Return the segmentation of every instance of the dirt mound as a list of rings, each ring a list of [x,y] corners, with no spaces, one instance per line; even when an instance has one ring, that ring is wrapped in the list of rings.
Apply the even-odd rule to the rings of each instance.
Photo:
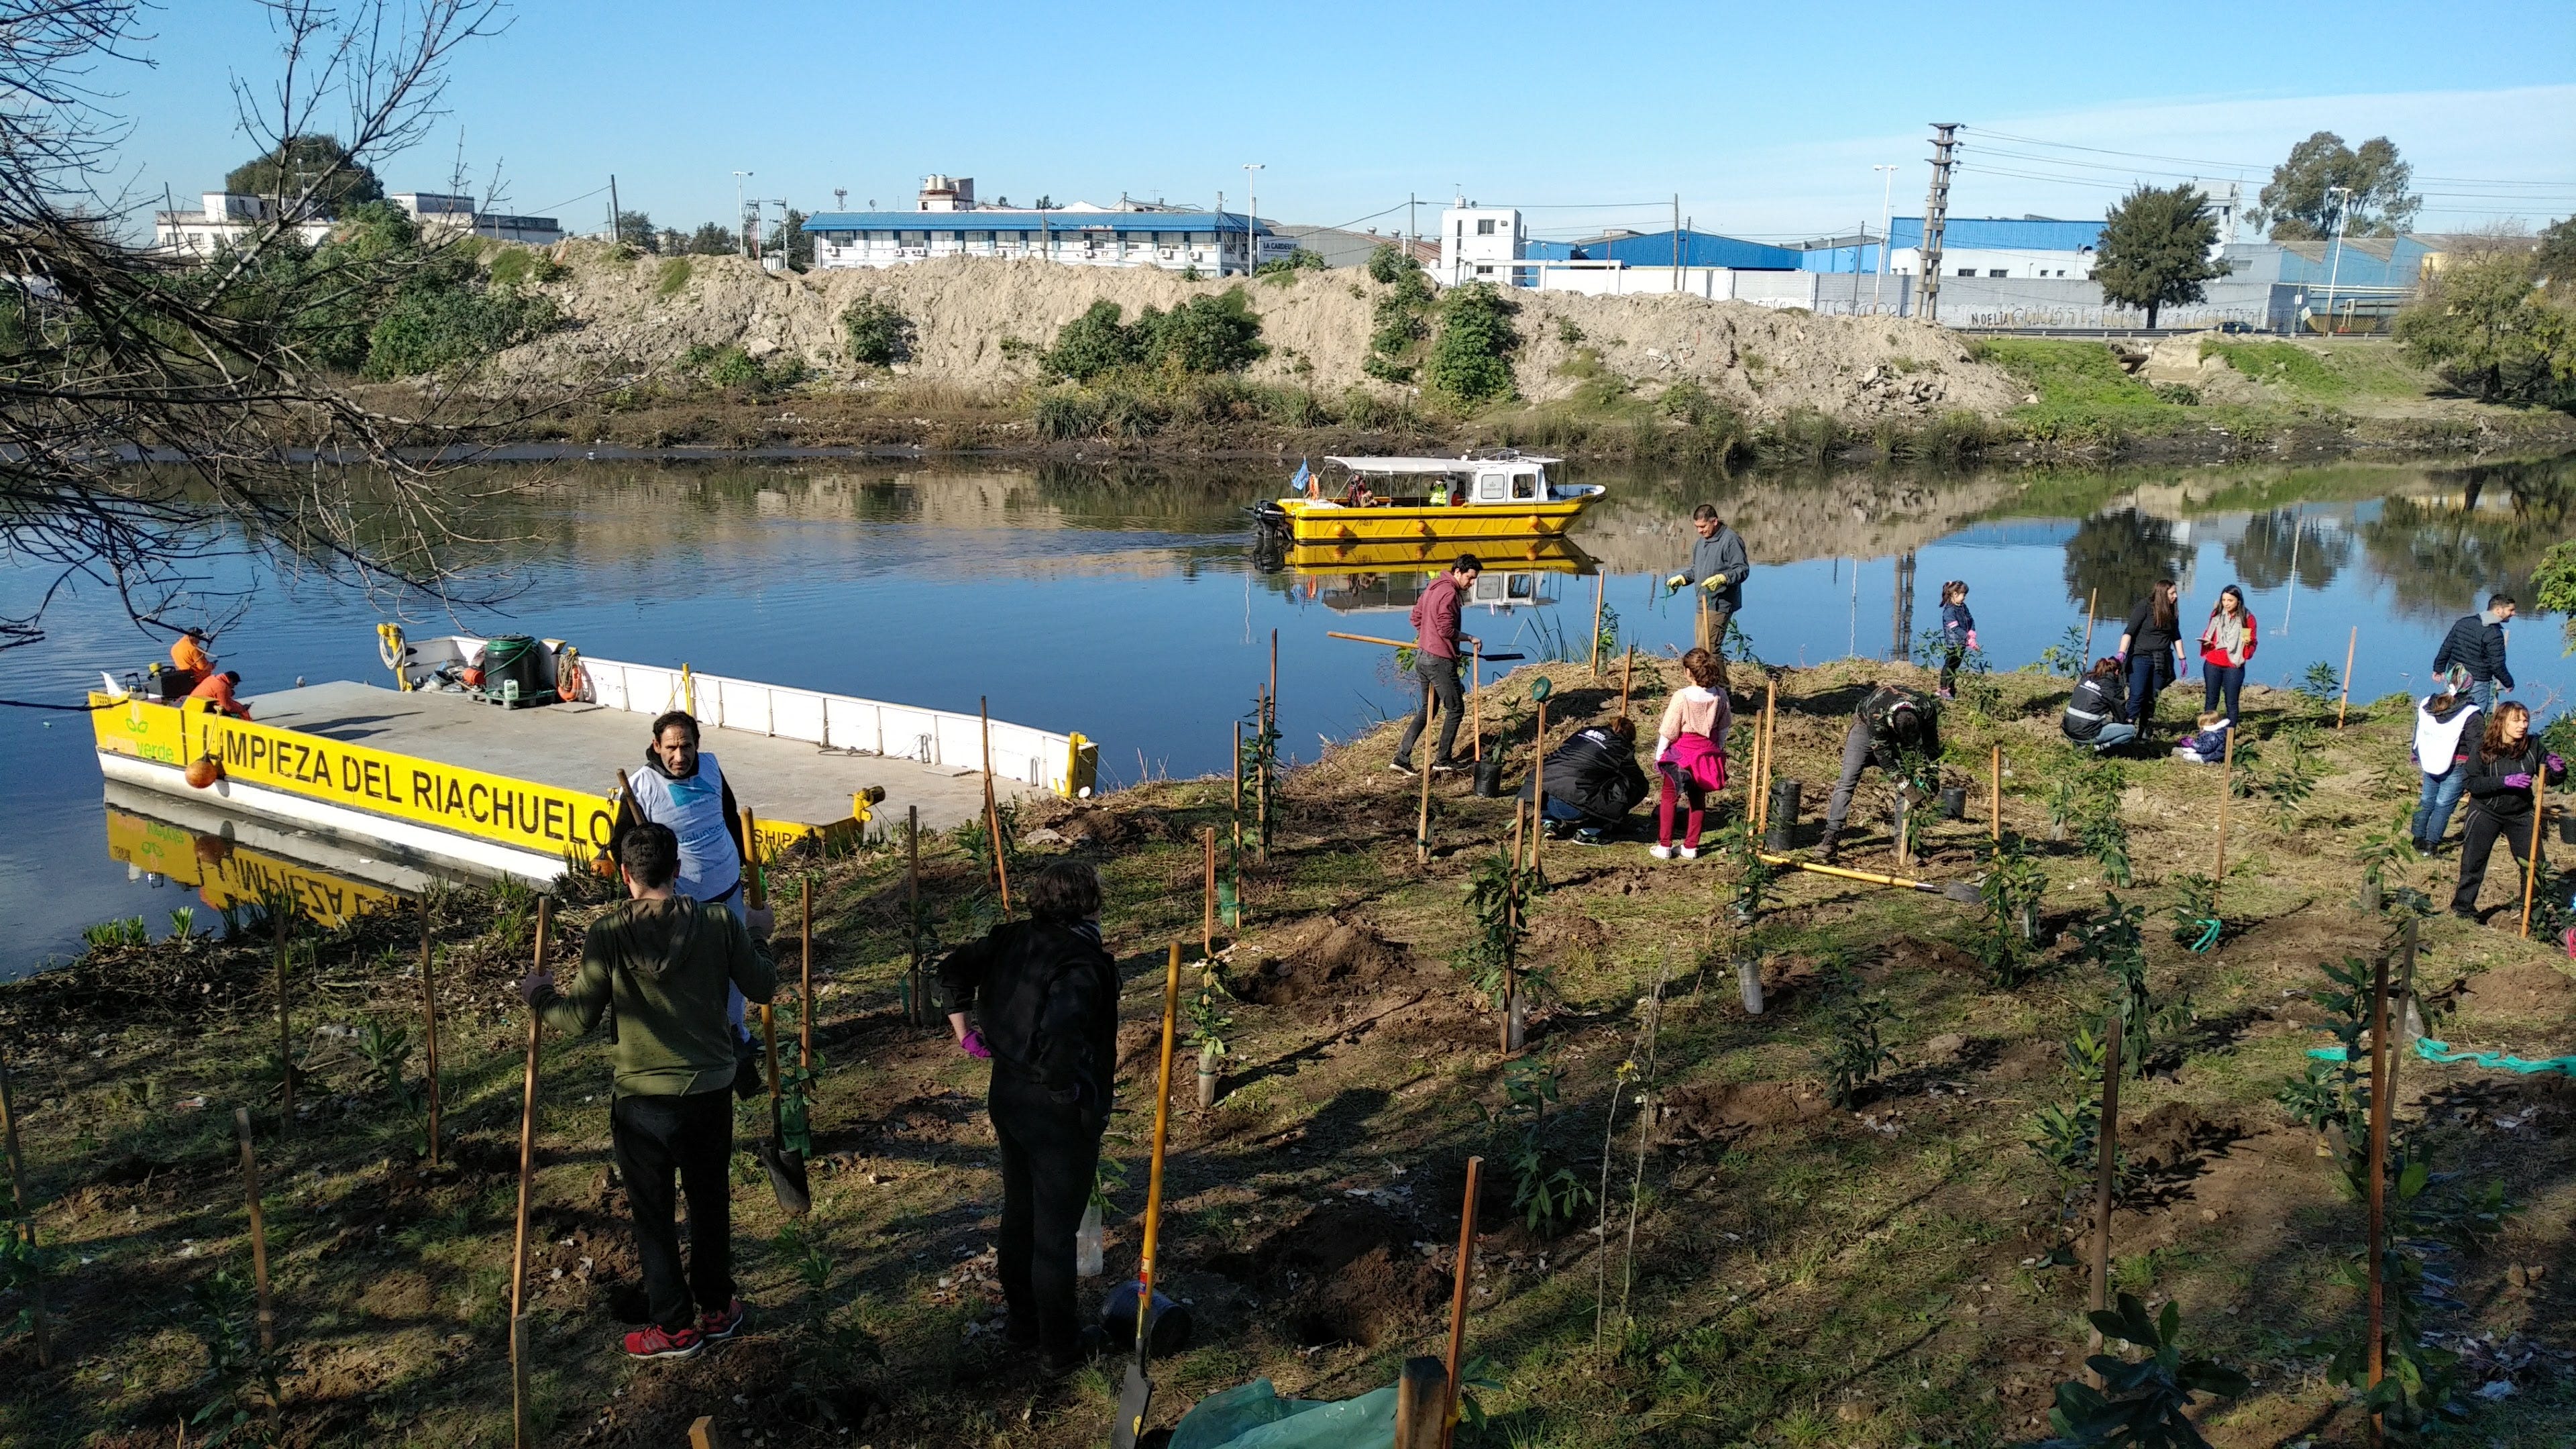
[[[884,375],[851,366],[839,318],[862,297],[878,298],[914,323],[908,378],[1001,393],[1039,379],[1035,354],[1096,301],[1116,302],[1131,316],[1243,285],[1233,281],[1192,281],[1161,271],[960,258],[900,267],[777,275],[734,257],[618,259],[594,243],[567,243],[555,249],[569,270],[544,288],[570,325],[502,354],[500,370],[558,380],[670,367],[691,346],[739,346],[756,359],[792,355],[820,373],[879,387]],[[1922,321],[1831,317],[1671,295],[1599,297],[1514,291],[1521,347],[1512,358],[1518,394],[1536,403],[1567,397],[1594,375],[1631,382],[1650,394],[1686,380],[1756,416],[1812,407],[1847,419],[1924,418],[1957,408],[1993,415],[2021,401],[2019,389],[1997,368],[1973,359],[1955,335]],[[1270,350],[1249,377],[1335,393],[1354,387],[1391,394],[1364,372],[1380,286],[1353,268],[1246,286]]]
[[[1882,959],[1888,968],[1905,971],[1933,970],[1949,974],[1982,979],[1985,973],[1982,964],[1969,952],[1949,942],[1907,935],[1890,944]]]
[[[2208,1113],[2187,1103],[2167,1102],[2123,1129],[2121,1144],[2137,1166],[2149,1172],[2168,1173],[2183,1169],[2202,1157],[2219,1152],[2248,1135],[2244,1122],[2232,1113]]]
[[[2001,1052],[1992,1070],[1992,1077],[1999,1082],[2024,1082],[2048,1077],[2062,1067],[2065,1059],[2062,1049],[2054,1043],[2034,1039],[2015,1043]]]
[[[1824,1095],[1802,1084],[1762,1083],[1691,1084],[1673,1089],[1657,1107],[1664,1139],[1671,1142],[1695,1142],[1726,1138],[1747,1131],[1792,1125],[1821,1118],[1830,1110]]]
[[[1534,959],[1546,964],[1562,964],[1573,957],[1595,955],[1609,946],[1612,934],[1601,922],[1587,915],[1572,911],[1555,911],[1543,915],[1532,925],[1527,947]]]
[[[1103,808],[1092,808],[1075,812],[1051,823],[1052,827],[1070,843],[1078,845],[1086,844],[1104,850],[1117,848],[1133,841],[1139,833],[1134,825],[1118,813]]]
[[[2466,983],[2468,1005],[2474,1015],[2516,1019],[2531,1018],[2562,1019],[2576,1010],[2576,981],[2549,963],[2524,961],[2499,966],[2469,978]]]
[[[1409,951],[1362,924],[1335,918],[1281,956],[1254,965],[1228,986],[1237,995],[1264,1005],[1288,1005],[1323,994],[1363,994],[1410,981],[1416,971]]]
[[[1220,1255],[1207,1268],[1265,1296],[1276,1310],[1264,1315],[1301,1347],[1348,1343],[1374,1349],[1383,1338],[1439,1308],[1447,1300],[1449,1283],[1438,1256],[1424,1254],[1415,1244],[1439,1240],[1439,1235],[1389,1208],[1367,1200],[1349,1199],[1319,1203],[1246,1250]]]

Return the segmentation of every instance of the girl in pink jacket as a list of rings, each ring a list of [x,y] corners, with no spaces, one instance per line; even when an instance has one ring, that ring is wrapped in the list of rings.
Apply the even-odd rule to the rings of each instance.
[[[1706,649],[1693,648],[1682,657],[1682,667],[1692,682],[1671,696],[1664,711],[1658,733],[1657,766],[1660,779],[1658,804],[1659,842],[1650,852],[1657,860],[1674,858],[1674,816],[1677,793],[1687,799],[1686,831],[1678,852],[1681,859],[1696,859],[1704,821],[1706,794],[1726,787],[1725,740],[1731,725],[1731,708],[1726,693],[1727,679],[1724,661]]]

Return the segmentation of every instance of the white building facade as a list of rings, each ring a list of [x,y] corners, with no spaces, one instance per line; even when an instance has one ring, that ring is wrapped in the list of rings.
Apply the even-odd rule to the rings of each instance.
[[[1242,213],[1167,208],[1139,202],[1107,207],[1084,203],[1044,209],[981,205],[975,200],[972,179],[929,175],[911,211],[818,212],[801,226],[813,239],[816,268],[890,267],[947,257],[1034,259],[1069,265],[1150,268],[1215,277],[1246,274],[1265,262],[1288,260],[1298,248],[1295,240]]]
[[[203,193],[201,210],[155,212],[154,239],[156,248],[173,256],[203,263],[227,248],[238,246],[270,225],[277,211],[271,198],[235,193]],[[444,233],[476,235],[544,247],[564,239],[555,218],[480,213],[472,197],[430,193],[395,193],[385,199],[415,219],[425,234]],[[285,228],[307,246],[316,245],[329,235],[335,220],[329,216],[312,211]]]
[[[1515,285],[1515,264],[1523,261],[1529,237],[1519,209],[1506,207],[1482,208],[1462,199],[1441,214],[1440,259],[1433,276],[1441,285],[1454,286],[1479,281],[1502,286]]]

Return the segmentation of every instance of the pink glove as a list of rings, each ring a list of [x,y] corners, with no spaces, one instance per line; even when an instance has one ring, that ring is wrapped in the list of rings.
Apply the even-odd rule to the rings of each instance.
[[[2534,778],[2528,773],[2517,773],[2504,777],[2503,782],[2507,787],[2516,790],[2530,790]]]
[[[2553,753],[2548,755],[2546,761],[2547,769],[2554,774],[2564,774],[2566,766],[2560,755]]]
[[[971,1057],[983,1060],[989,1060],[992,1054],[982,1037],[979,1030],[970,1029],[960,1041],[961,1050]]]
[[[1977,631],[1971,628],[1966,635],[1967,648],[1974,649],[1979,648]]]

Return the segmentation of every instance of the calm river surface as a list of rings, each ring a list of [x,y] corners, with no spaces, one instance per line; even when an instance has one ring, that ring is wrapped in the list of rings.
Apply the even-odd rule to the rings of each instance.
[[[572,640],[586,653],[960,710],[988,695],[994,715],[1099,740],[1106,785],[1225,769],[1230,719],[1248,712],[1278,630],[1283,747],[1302,758],[1408,704],[1382,649],[1326,639],[1326,630],[1401,636],[1420,571],[1294,573],[1256,556],[1243,506],[1278,483],[1268,471],[807,462],[562,464],[518,474],[528,491],[493,506],[492,532],[520,540],[498,571],[517,591],[505,608],[448,618],[413,609],[411,633],[518,631]],[[2224,583],[2242,584],[2262,627],[2254,680],[2286,684],[2319,660],[2339,665],[2356,626],[2355,699],[2420,687],[2449,622],[2499,587],[2526,600],[2510,642],[2520,698],[2554,715],[2576,692],[2556,620],[2531,616],[2529,573],[2549,544],[2576,531],[2576,459],[2469,467],[2281,466],[1929,476],[1885,473],[1756,478],[1580,471],[1613,491],[1573,535],[1590,559],[1578,572],[1486,574],[1509,600],[1474,610],[1467,626],[1492,651],[1582,650],[1598,570],[1623,638],[1653,651],[1689,644],[1688,599],[1663,601],[1658,581],[1686,556],[1690,506],[1712,500],[1747,537],[1756,563],[1740,623],[1765,661],[1795,664],[1888,653],[1935,621],[1941,581],[1968,579],[1983,645],[1999,669],[2032,661],[2101,598],[2095,653],[2110,652],[2128,608],[2159,575],[2183,582],[2186,620],[2198,620]],[[140,912],[158,935],[194,892],[115,861],[86,719],[0,709],[12,801],[0,856],[0,977],[76,952],[82,926]],[[253,589],[248,611],[216,643],[251,695],[304,678],[381,681],[372,626],[388,613],[360,592],[247,573],[224,582]],[[135,669],[165,653],[96,588],[57,599],[42,643],[0,654],[0,698],[76,701],[102,670]],[[25,613],[50,577],[0,559],[0,612]]]

